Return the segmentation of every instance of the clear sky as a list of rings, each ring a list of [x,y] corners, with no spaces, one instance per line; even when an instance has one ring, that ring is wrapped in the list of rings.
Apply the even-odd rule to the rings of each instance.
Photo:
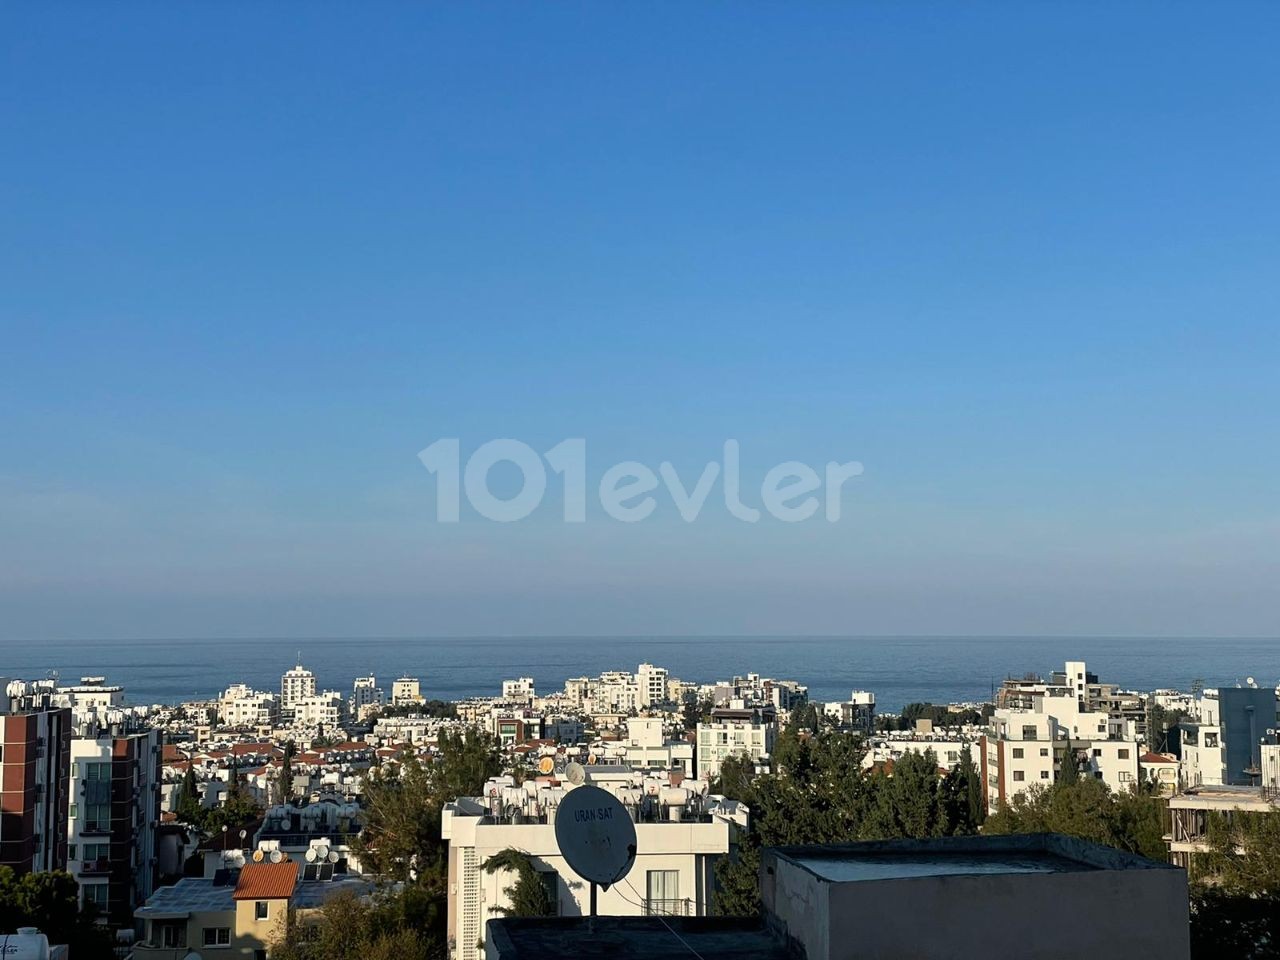
[[[0,638],[602,633],[1280,634],[1280,6],[1273,4],[339,4],[302,3],[4,4],[0,28]],[[502,436],[545,450],[566,437],[587,438],[590,480],[616,460],[671,461],[691,480],[729,437],[742,443],[744,487],[779,460],[863,462],[840,523],[740,523],[712,505],[687,525],[663,496],[649,521],[624,525],[594,510],[583,525],[559,523],[555,499],[523,523],[435,522],[433,481],[416,454],[439,437],[460,437],[463,452]]]

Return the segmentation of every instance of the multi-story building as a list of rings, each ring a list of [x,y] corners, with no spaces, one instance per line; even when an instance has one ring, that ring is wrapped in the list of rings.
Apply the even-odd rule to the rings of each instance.
[[[376,676],[367,676],[355,679],[350,697],[350,715],[357,720],[364,720],[368,714],[385,704],[386,700],[385,691],[377,685]]]
[[[747,757],[759,767],[768,763],[772,755],[777,728],[775,715],[772,708],[732,709],[720,708],[712,711],[709,722],[697,724],[696,773],[698,780],[708,780],[718,775],[723,760],[729,757]]]
[[[535,696],[535,684],[533,678],[527,677],[523,677],[515,679],[503,680],[501,698],[505,701],[528,703],[532,701]]]
[[[664,721],[659,717],[634,717],[625,719],[627,734],[624,740],[607,742],[603,746],[602,755],[635,769],[648,769],[677,770],[688,775],[693,773],[694,744],[682,739],[667,739],[664,730]]]
[[[161,813],[162,743],[160,731],[145,728],[121,711],[110,711],[103,720],[87,719],[76,723],[71,745],[70,800],[67,819],[68,869],[78,880],[82,904],[92,904],[115,925],[129,925],[134,910],[152,894],[158,878],[156,838]]]
[[[296,703],[304,698],[314,696],[317,690],[315,674],[299,663],[282,675],[281,685],[280,708],[287,713],[293,710]]]
[[[322,728],[327,732],[340,728],[346,721],[346,699],[338,691],[326,691],[318,694],[312,694],[295,700],[292,706],[293,712],[293,722],[296,727]]]
[[[72,715],[70,708],[54,706],[54,684],[50,681],[29,683],[0,681],[0,865],[12,867],[18,873],[65,870],[67,861],[67,833]]]
[[[1185,786],[1240,785],[1245,786],[1257,784],[1261,773],[1261,745],[1274,737],[1277,727],[1277,699],[1275,689],[1251,686],[1206,690],[1196,704],[1195,717],[1179,722],[1177,739],[1183,764],[1183,781]]]
[[[532,784],[517,786],[511,777],[501,777],[486,783],[483,796],[460,798],[444,807],[441,836],[448,841],[448,938],[450,960],[481,960],[484,956],[485,923],[510,905],[507,891],[514,879],[508,871],[485,872],[484,864],[492,855],[513,848],[529,855],[560,916],[585,916],[589,911],[589,886],[570,869],[560,853],[554,829],[555,809],[571,785]],[[628,770],[592,776],[592,784],[616,794],[636,822],[637,855],[627,882],[599,891],[598,912],[610,916],[672,915],[701,917],[709,913],[714,885],[714,864],[731,850],[737,830],[746,826],[747,811],[742,804],[683,785],[671,786],[674,776],[646,779]]]
[[[1258,788],[1238,785],[1208,784],[1188,789],[1168,799],[1170,830],[1167,835],[1171,862],[1186,869],[1193,877],[1196,860],[1211,849],[1207,834],[1210,815],[1216,815],[1229,819],[1240,812],[1267,814],[1280,817],[1280,809],[1273,798],[1267,796]]]
[[[124,705],[124,691],[122,686],[106,684],[104,676],[88,676],[80,678],[79,684],[57,687],[59,705],[70,707],[76,717],[91,711],[104,711],[110,709],[118,709]]]
[[[402,677],[392,682],[392,705],[399,706],[422,704],[424,698],[421,693],[419,678]]]
[[[1131,789],[1139,780],[1139,758],[1143,752],[1133,719],[1119,719],[1091,707],[1088,676],[1083,662],[1068,662],[1063,684],[1046,684],[1036,691],[1021,686],[1015,695],[1003,700],[1017,705],[998,708],[991,719],[987,735],[982,740],[982,763],[988,808],[992,813],[1034,784],[1049,785],[1058,778],[1064,759],[1070,758],[1082,775],[1096,777],[1113,789]]]
[[[647,663],[641,663],[638,667],[635,677],[637,689],[637,708],[642,709],[667,702],[668,697],[667,685],[669,677],[667,669]]]
[[[279,717],[279,701],[274,693],[254,690],[245,684],[234,684],[227,689],[219,700],[218,709],[218,718],[221,725],[233,727],[254,727],[274,725]]]

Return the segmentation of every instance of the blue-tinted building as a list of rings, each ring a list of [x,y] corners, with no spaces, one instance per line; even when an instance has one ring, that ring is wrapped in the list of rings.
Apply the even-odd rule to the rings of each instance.
[[[1273,735],[1277,725],[1277,701],[1274,689],[1247,687],[1227,688],[1219,688],[1220,721],[1224,748],[1224,783],[1239,785],[1257,784],[1261,760],[1260,741]]]

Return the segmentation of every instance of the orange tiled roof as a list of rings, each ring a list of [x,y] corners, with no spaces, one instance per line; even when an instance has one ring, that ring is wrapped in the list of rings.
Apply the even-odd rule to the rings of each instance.
[[[288,898],[292,895],[297,881],[298,865],[296,861],[289,860],[278,863],[249,863],[241,870],[238,882],[233,896],[234,900],[255,900]]]

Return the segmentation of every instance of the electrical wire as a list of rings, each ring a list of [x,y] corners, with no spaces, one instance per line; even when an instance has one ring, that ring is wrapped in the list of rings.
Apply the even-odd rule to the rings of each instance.
[[[705,960],[700,953],[689,944],[680,934],[675,931],[661,914],[654,914],[671,935],[677,939],[692,955],[700,960]],[[638,905],[644,908],[643,898],[631,883],[629,879],[624,877],[623,881],[636,897],[640,898],[642,902]]]

